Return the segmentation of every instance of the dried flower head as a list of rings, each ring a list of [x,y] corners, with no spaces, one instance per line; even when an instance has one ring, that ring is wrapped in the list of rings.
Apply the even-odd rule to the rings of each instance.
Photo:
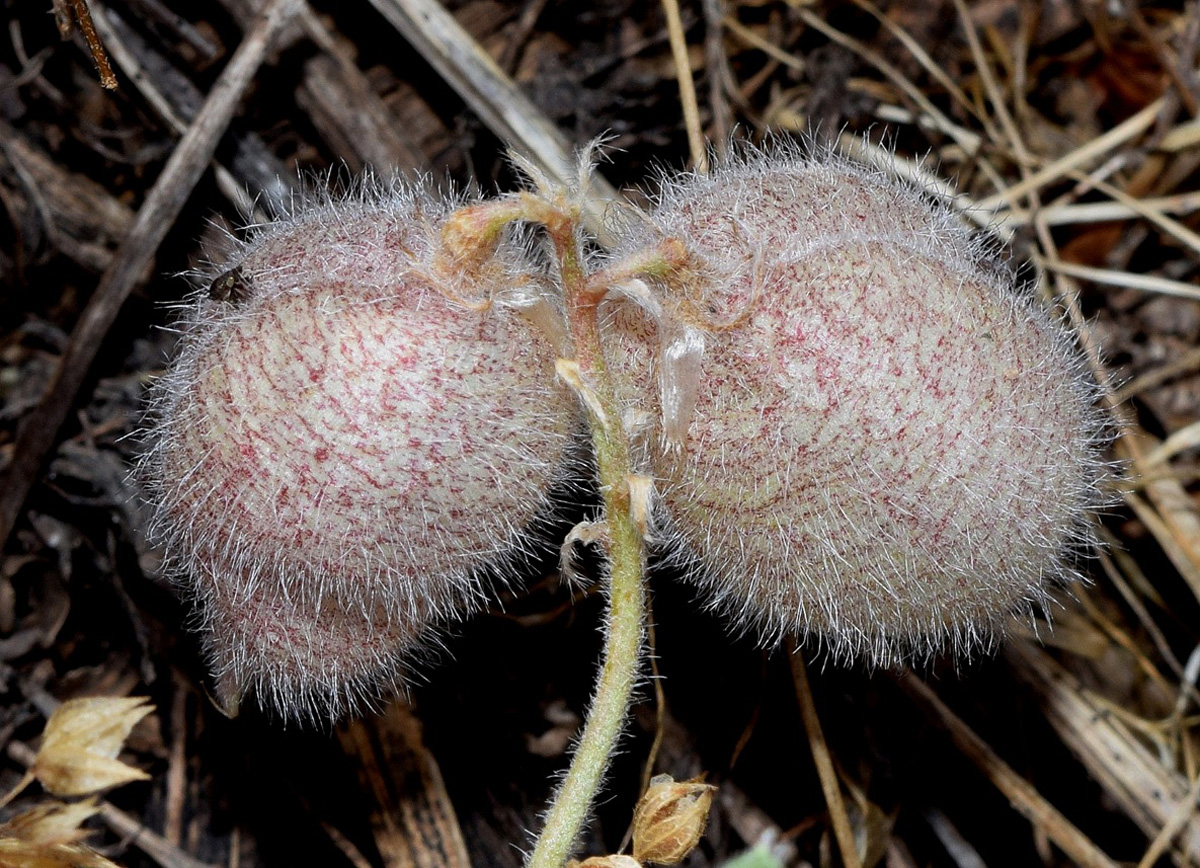
[[[81,842],[90,833],[80,825],[101,810],[95,799],[91,798],[77,803],[50,802],[41,804],[14,816],[0,826],[0,865],[27,868],[119,868],[116,864],[97,853]]]
[[[651,217],[655,238],[682,238],[691,253],[695,278],[670,290],[654,329],[625,312],[614,315],[631,367],[657,355],[664,434],[653,459],[666,515],[670,554],[711,603],[743,629],[772,642],[787,634],[817,637],[836,657],[863,657],[883,665],[950,646],[964,652],[990,643],[1013,614],[1043,607],[1053,586],[1073,580],[1072,553],[1090,544],[1089,514],[1101,501],[1103,425],[1094,405],[1095,390],[1071,335],[1019,286],[992,243],[966,230],[954,214],[886,175],[829,155],[808,155],[787,147],[733,161],[709,175],[669,180]],[[664,353],[649,346],[664,334],[681,336]],[[646,245],[644,228],[628,240],[626,250]],[[643,377],[631,401],[651,391]]]
[[[134,781],[149,779],[149,775],[120,761],[117,757],[134,726],[155,709],[145,697],[84,697],[63,702],[53,713],[46,724],[41,745],[30,772],[48,792],[61,796],[87,795]]]
[[[632,856],[620,854],[593,856],[580,861],[572,859],[566,863],[568,868],[643,868],[642,864]]]
[[[396,681],[432,625],[476,608],[488,586],[543,543],[537,530],[549,512],[551,492],[568,474],[580,425],[572,397],[553,382],[554,350],[520,311],[547,304],[520,245],[504,241],[486,262],[465,269],[439,258],[439,233],[456,203],[405,186],[300,207],[293,216],[259,228],[212,272],[185,312],[178,356],[154,389],[151,444],[141,468],[156,514],[155,529],[181,586],[193,597],[218,686],[218,699],[233,711],[247,690],[286,715],[331,716]]]
[[[704,832],[714,796],[717,788],[700,780],[676,781],[668,775],[655,776],[635,808],[633,824],[633,855],[639,862],[666,865],[677,865],[695,848]]]

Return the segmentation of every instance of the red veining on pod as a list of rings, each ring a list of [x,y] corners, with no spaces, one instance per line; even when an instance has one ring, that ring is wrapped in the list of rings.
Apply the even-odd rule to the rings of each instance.
[[[248,689],[285,714],[333,716],[397,678],[432,626],[477,608],[488,584],[506,578],[505,566],[555,543],[536,531],[547,515],[549,494],[569,474],[580,426],[573,398],[553,381],[555,350],[506,299],[532,278],[518,247],[500,249],[482,284],[441,286],[434,262],[441,225],[454,203],[431,203],[419,192],[398,188],[313,207],[257,230],[225,266],[210,295],[199,294],[188,310],[178,357],[156,388],[152,445],[141,467],[157,514],[156,529],[182,586],[194,599],[223,702],[234,707]],[[485,299],[469,308],[456,299]]]
[[[1070,336],[1020,288],[992,245],[962,228],[955,215],[888,177],[830,156],[813,157],[787,150],[730,164],[712,174],[670,181],[651,217],[660,236],[684,239],[704,278],[665,297],[664,306],[704,336],[693,412],[679,451],[661,443],[651,458],[662,496],[671,558],[738,627],[773,641],[788,633],[816,637],[837,657],[864,656],[883,665],[951,646],[963,652],[990,643],[1013,614],[1042,607],[1054,586],[1072,579],[1071,556],[1091,540],[1088,515],[1101,501],[1103,427],[1094,406],[1095,391]],[[649,323],[618,311],[613,322],[624,337],[631,402],[654,391],[635,367],[648,357]]]

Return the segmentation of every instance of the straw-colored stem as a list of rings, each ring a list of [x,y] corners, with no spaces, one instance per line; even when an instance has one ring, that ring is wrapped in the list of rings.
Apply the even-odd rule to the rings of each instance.
[[[669,40],[676,71],[685,124],[687,130],[692,161],[697,171],[705,174],[708,170],[707,150],[701,125],[685,34],[677,0],[661,0],[666,18]]]
[[[801,655],[792,649],[791,659],[793,674],[805,729],[825,800],[829,811],[835,839],[845,868],[861,868],[861,863],[853,830],[841,792],[840,785],[813,700],[805,663]]]

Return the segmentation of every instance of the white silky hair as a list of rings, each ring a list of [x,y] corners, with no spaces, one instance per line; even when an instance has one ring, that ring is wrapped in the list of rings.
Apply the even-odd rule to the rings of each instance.
[[[438,630],[482,609],[501,587],[517,583],[530,564],[555,549],[556,515],[577,498],[574,490],[586,464],[579,419],[560,432],[563,402],[575,412],[548,375],[544,384],[523,385],[505,396],[523,408],[483,464],[469,467],[531,518],[520,522],[504,512],[487,516],[484,532],[468,534],[475,543],[425,517],[418,540],[380,503],[321,543],[321,551],[266,552],[236,516],[219,516],[214,527],[210,501],[228,502],[230,480],[205,479],[206,453],[193,454],[190,466],[180,467],[172,446],[185,436],[211,440],[210,454],[230,432],[217,429],[194,393],[237,328],[266,323],[273,301],[306,292],[302,277],[266,267],[263,251],[307,237],[323,245],[328,268],[355,287],[352,293],[334,289],[324,298],[325,316],[341,305],[381,305],[396,297],[396,273],[369,275],[357,267],[378,242],[354,231],[368,220],[395,228],[416,281],[425,285],[413,304],[482,299],[481,309],[461,313],[502,330],[534,308],[543,321],[553,321],[553,300],[532,286],[543,278],[529,266],[529,233],[517,227],[495,252],[486,285],[468,281],[443,298],[429,280],[442,226],[455,209],[479,200],[462,194],[433,195],[428,184],[378,180],[367,176],[338,197],[317,189],[298,196],[288,214],[273,222],[245,227],[245,237],[227,236],[217,257],[190,277],[196,288],[178,309],[174,327],[181,334],[172,363],[150,389],[136,476],[152,511],[151,539],[165,550],[166,573],[193,608],[192,626],[201,634],[215,678],[235,694],[252,693],[265,708],[286,719],[329,721],[397,691],[438,649]],[[288,650],[278,642],[268,648],[231,636],[230,613],[251,604],[285,613],[289,621],[277,627],[308,636]],[[361,654],[345,657],[316,655],[331,613],[367,626],[394,642],[360,645]],[[227,273],[233,276],[238,300],[209,298],[209,285]],[[416,584],[404,564],[418,558],[432,573]],[[355,532],[364,526],[378,527],[374,547],[364,548]],[[324,506],[324,492],[309,507],[316,528]],[[561,447],[556,454],[536,448],[548,438]],[[544,406],[547,426],[558,426],[548,435],[538,416]],[[261,654],[290,654],[284,665]],[[435,447],[451,451],[460,444],[443,442]]]
[[[1016,382],[1032,412],[1061,399],[1079,422],[1053,453],[1064,469],[1025,468],[1021,454],[992,461],[1015,489],[1006,510],[991,509],[990,479],[964,479],[931,456],[918,465],[936,484],[949,485],[963,507],[956,515],[990,514],[987,539],[1010,533],[1020,559],[992,559],[972,544],[985,533],[951,514],[946,520],[960,540],[961,563],[939,563],[924,541],[894,525],[870,498],[872,469],[870,462],[841,464],[841,480],[832,492],[811,478],[812,468],[795,464],[782,428],[766,435],[779,448],[770,467],[744,467],[733,443],[727,451],[717,435],[694,438],[735,406],[753,406],[758,385],[743,374],[711,396],[710,419],[695,418],[696,397],[661,388],[653,395],[647,379],[627,392],[658,408],[663,419],[691,413],[692,447],[718,450],[704,457],[703,468],[727,468],[730,498],[738,489],[753,497],[763,472],[779,485],[808,484],[805,515],[777,514],[756,517],[777,529],[753,537],[728,512],[685,508],[706,480],[687,475],[688,456],[654,457],[671,446],[669,437],[645,459],[659,468],[661,556],[667,566],[698,588],[702,602],[729,622],[731,630],[769,646],[794,635],[831,658],[888,667],[948,652],[961,660],[994,648],[1015,617],[1029,619],[1052,609],[1055,593],[1083,579],[1078,562],[1097,546],[1095,513],[1113,501],[1108,484],[1118,469],[1104,456],[1112,438],[1111,422],[1098,405],[1100,394],[1071,329],[1037,302],[1004,262],[1004,250],[992,236],[967,229],[956,212],[889,174],[809,144],[775,141],[762,148],[743,146],[708,172],[663,175],[650,214],[653,233],[640,223],[627,228],[614,260],[665,237],[684,238],[707,276],[703,301],[662,299],[664,312],[652,318],[661,335],[676,315],[705,332],[704,344],[685,376],[659,372],[659,379],[693,384],[703,395],[722,348],[737,345],[738,327],[727,328],[721,317],[746,317],[773,300],[757,296],[763,257],[776,272],[875,245],[902,264],[931,260],[942,264],[961,287],[984,285],[990,299],[1017,328],[1040,335],[1044,353]],[[750,224],[779,203],[798,210],[797,222],[822,220],[820,237],[791,236],[780,249],[768,249]],[[938,585],[966,588],[952,612],[913,607],[898,589],[910,588],[932,576]],[[996,586],[1009,588],[1009,607],[970,606],[961,599],[990,599]],[[943,513],[918,497],[905,501],[914,521]],[[845,198],[865,190],[873,213],[852,214]],[[1016,436],[1063,432],[1000,420]],[[853,604],[832,589],[853,587]],[[664,351],[654,363],[669,367],[673,357]],[[971,319],[966,307],[956,307],[955,316]],[[814,191],[843,190],[843,195],[814,195]],[[1023,512],[1041,519],[1017,521]]]

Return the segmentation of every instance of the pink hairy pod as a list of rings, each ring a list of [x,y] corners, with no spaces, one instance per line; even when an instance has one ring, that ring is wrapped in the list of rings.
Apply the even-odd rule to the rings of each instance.
[[[675,276],[640,320],[625,309],[614,313],[627,375],[650,360],[660,381],[653,389],[642,379],[637,394],[657,393],[662,424],[648,460],[657,477],[668,557],[737,628],[772,643],[789,634],[816,639],[836,658],[864,658],[880,666],[926,656],[946,647],[963,654],[991,644],[1015,612],[1027,615],[1046,606],[1052,589],[1077,578],[1071,562],[1092,540],[1090,513],[1101,504],[1105,426],[1095,406],[1096,390],[1072,336],[1015,281],[995,244],[965,229],[955,214],[890,177],[839,158],[786,147],[731,162],[708,175],[669,180],[650,216],[655,239],[680,239],[691,255],[690,276]],[[623,252],[645,248],[647,231],[643,226],[630,234]]]
[[[284,716],[333,717],[395,685],[434,627],[477,609],[492,583],[505,580],[524,558],[557,545],[546,531],[554,494],[574,474],[581,424],[574,399],[554,378],[555,347],[531,321],[554,313],[522,246],[507,239],[467,271],[444,259],[439,236],[456,203],[396,185],[299,208],[293,216],[255,229],[187,305],[177,357],[153,389],[150,446],[139,468],[155,512],[154,530],[180,587],[193,599],[222,704],[234,710],[247,691]]]

